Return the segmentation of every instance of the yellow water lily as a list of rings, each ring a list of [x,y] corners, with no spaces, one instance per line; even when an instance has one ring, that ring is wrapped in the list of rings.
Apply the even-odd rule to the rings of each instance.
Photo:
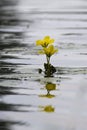
[[[45,54],[49,57],[51,57],[54,53],[59,52],[57,51],[59,50],[52,45],[47,46],[49,47],[43,49],[43,50],[38,51],[39,54]]]
[[[51,39],[50,36],[45,36],[42,40],[38,40],[36,41],[36,45],[41,45],[41,46],[46,48],[48,45],[54,43],[54,39]]]
[[[56,48],[52,45],[51,45],[46,48],[44,48],[44,54],[45,54],[49,57],[51,57],[54,53],[58,52],[58,49]]]

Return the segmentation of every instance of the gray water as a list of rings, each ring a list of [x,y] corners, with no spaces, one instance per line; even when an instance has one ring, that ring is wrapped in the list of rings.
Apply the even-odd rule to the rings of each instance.
[[[0,130],[87,130],[87,1],[85,0],[24,0],[0,0]],[[51,57],[51,62],[56,68],[56,72],[53,77],[49,78],[44,77],[44,73],[38,73],[39,68],[44,70],[43,64],[47,61],[44,55],[38,55],[38,51],[39,47],[36,47],[35,42],[37,39],[41,39],[47,35],[48,35],[55,39],[55,45],[59,49],[58,53]],[[47,87],[48,82],[54,87],[52,91],[50,91],[50,95],[48,94]]]

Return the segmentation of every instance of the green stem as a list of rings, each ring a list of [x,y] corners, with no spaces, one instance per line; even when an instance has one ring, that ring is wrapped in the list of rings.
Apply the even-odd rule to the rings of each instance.
[[[49,58],[46,54],[47,63],[49,66],[50,62],[50,56]]]
[[[50,72],[50,56],[49,58],[46,54],[47,64],[47,77],[50,77],[51,73]]]

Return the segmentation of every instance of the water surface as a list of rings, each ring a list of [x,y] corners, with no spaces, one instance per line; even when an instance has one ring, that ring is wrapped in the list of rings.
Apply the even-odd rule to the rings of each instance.
[[[0,5],[0,129],[7,130],[70,130],[87,130],[87,82],[87,0],[60,0],[45,0],[44,1],[40,0],[33,1],[29,0],[24,1],[22,0],[16,0],[15,2],[10,0],[1,0]],[[56,67],[57,71],[54,75],[54,77],[48,78],[44,77],[44,73],[39,74],[38,71],[39,68],[44,69],[43,65],[46,60],[45,56],[40,56],[37,52],[40,47],[36,47],[35,42],[38,39],[42,39],[45,35],[49,35],[55,39],[55,45],[59,48],[59,52],[51,58],[51,63]]]

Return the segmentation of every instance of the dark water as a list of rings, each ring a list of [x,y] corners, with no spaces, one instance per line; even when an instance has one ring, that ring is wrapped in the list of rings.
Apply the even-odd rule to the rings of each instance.
[[[30,0],[22,1],[24,0],[0,0],[0,130],[87,130],[87,67],[87,0],[60,0],[38,0],[34,1]],[[54,55],[51,60],[52,64],[56,67],[57,71],[52,78],[45,78],[43,73],[39,74],[38,71],[39,68],[43,69],[43,63],[46,61],[45,56],[36,54],[39,48],[34,44],[37,39],[42,39],[45,35],[49,35],[55,39],[55,44],[59,49],[58,54]]]

